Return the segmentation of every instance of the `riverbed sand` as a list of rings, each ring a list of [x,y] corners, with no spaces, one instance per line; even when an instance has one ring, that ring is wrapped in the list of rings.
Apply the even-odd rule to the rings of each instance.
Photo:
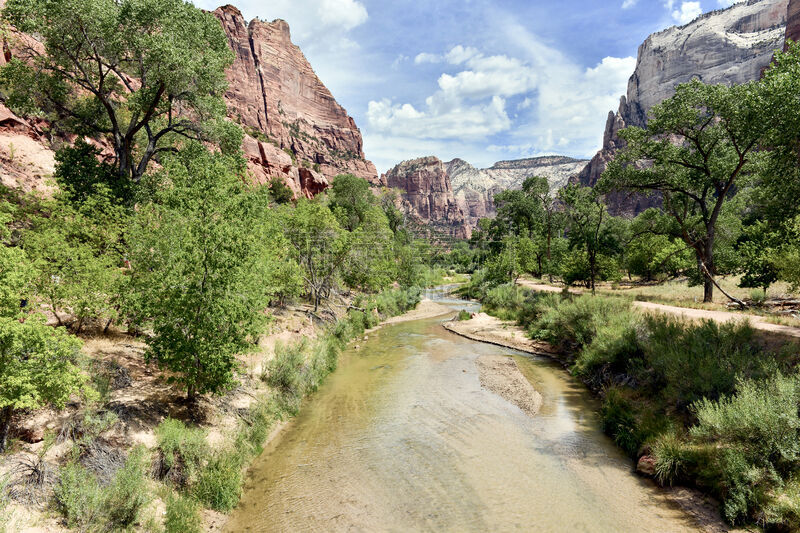
[[[482,387],[500,396],[518,407],[529,416],[536,416],[542,404],[542,397],[522,374],[513,358],[505,356],[481,356],[475,361],[478,369],[480,382]]]
[[[551,354],[554,350],[548,344],[528,338],[524,329],[511,322],[504,321],[484,313],[477,313],[470,320],[445,322],[443,326],[450,331],[469,339],[511,348],[531,354]]]
[[[390,318],[383,322],[382,325],[392,324],[411,321],[438,317],[453,312],[451,308],[437,303],[428,299],[423,299],[416,308],[404,314]]]

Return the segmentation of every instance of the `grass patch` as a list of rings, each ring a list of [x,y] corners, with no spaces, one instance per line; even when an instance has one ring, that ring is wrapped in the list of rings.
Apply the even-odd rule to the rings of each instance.
[[[166,500],[166,504],[164,528],[165,533],[200,533],[203,531],[202,524],[202,520],[199,513],[199,504],[194,500],[175,493],[170,493]]]
[[[212,455],[203,469],[199,472],[196,483],[192,487],[191,494],[209,508],[222,512],[228,512],[235,508],[239,501],[242,489],[244,458],[241,451],[229,450],[219,450]]]
[[[179,420],[166,418],[156,429],[158,456],[153,470],[158,479],[165,480],[178,487],[185,487],[189,485],[202,465],[209,452],[205,433],[202,429],[189,427]]]

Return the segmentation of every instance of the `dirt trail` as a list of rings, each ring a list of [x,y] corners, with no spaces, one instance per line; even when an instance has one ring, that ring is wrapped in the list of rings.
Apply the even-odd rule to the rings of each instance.
[[[691,320],[710,320],[720,323],[735,321],[749,321],[751,326],[755,329],[788,336],[795,338],[800,338],[800,327],[780,325],[769,322],[763,317],[751,314],[700,309],[686,308],[649,302],[635,301],[633,305],[637,309],[682,317]],[[526,280],[519,280],[518,284],[523,287],[542,292],[562,292],[563,288],[544,284],[540,284]],[[581,294],[585,291],[573,288],[569,291],[574,294]]]

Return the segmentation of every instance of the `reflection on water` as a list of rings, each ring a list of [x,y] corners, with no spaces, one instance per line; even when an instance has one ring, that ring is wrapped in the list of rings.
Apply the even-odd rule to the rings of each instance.
[[[549,361],[457,337],[440,327],[441,318],[392,325],[373,333],[358,351],[350,350],[343,355],[339,369],[304,406],[300,416],[274,441],[252,467],[241,504],[227,525],[227,531],[599,531],[694,531],[694,522],[669,502],[648,482],[632,475],[630,461],[600,432],[595,403],[580,385]],[[474,361],[479,355],[514,354],[523,372],[544,397],[540,416],[529,418],[515,406],[480,387]]]

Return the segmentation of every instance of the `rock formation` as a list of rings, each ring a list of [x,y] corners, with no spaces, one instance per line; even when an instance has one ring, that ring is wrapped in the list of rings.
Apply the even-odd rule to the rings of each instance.
[[[468,238],[472,232],[466,215],[455,199],[448,174],[442,161],[436,157],[430,156],[400,163],[384,175],[388,187],[401,189],[403,209],[410,218],[412,228],[417,227],[422,231],[431,230],[436,235],[458,238]]]
[[[610,112],[606,125],[602,148],[576,179],[581,183],[590,186],[596,184],[607,164],[624,143],[618,136],[619,129],[629,126],[645,126],[649,109],[672,96],[677,85],[698,78],[707,83],[736,84],[758,79],[762,70],[769,65],[774,50],[783,47],[786,28],[788,0],[749,0],[735,4],[729,8],[708,13],[681,27],[672,27],[649,36],[639,48],[636,69],[629,81],[627,95],[622,97],[618,112]],[[616,214],[635,214],[652,205],[652,201],[635,195],[614,194],[609,198],[610,210]],[[795,18],[795,26],[799,25],[797,0],[792,0]]]
[[[228,116],[242,126],[246,134],[243,145],[249,168],[255,180],[264,183],[272,177],[280,177],[299,195],[312,196],[324,190],[337,174],[352,173],[378,185],[379,181],[375,166],[364,158],[362,135],[352,119],[318,78],[300,49],[292,43],[287,23],[281,20],[268,23],[256,19],[248,24],[239,10],[231,6],[225,6],[214,11],[228,37],[236,59],[228,72],[229,88],[225,96],[228,107]],[[4,184],[29,189],[47,189],[44,178],[53,172],[53,139],[46,139],[40,124],[17,117],[0,102],[0,181]],[[24,34],[17,33],[2,41],[1,66],[13,57],[15,39],[32,39]]]
[[[800,41],[800,0],[790,0],[788,9],[787,18],[786,41],[791,40],[795,42]]]
[[[241,124],[247,134],[244,147],[253,175],[262,182],[273,176],[284,178],[296,190],[310,196],[324,190],[337,174],[349,173],[362,177],[375,184],[379,183],[377,172],[373,164],[365,159],[361,134],[355,123],[318,78],[300,49],[291,42],[289,25],[280,19],[269,23],[255,19],[248,24],[237,8],[227,5],[217,9],[214,14],[221,22],[235,55],[234,65],[228,71],[229,89],[225,96],[228,104],[228,114],[231,119]]]
[[[579,160],[561,156],[545,156],[533,158],[497,162],[491,168],[478,169],[461,159],[455,159],[445,164],[445,168],[450,178],[457,202],[468,217],[470,226],[475,227],[480,218],[493,217],[496,213],[494,202],[494,195],[501,191],[511,189],[519,189],[526,178],[532,176],[547,177],[552,191],[562,188],[571,177],[577,175],[587,164],[587,160]]]

